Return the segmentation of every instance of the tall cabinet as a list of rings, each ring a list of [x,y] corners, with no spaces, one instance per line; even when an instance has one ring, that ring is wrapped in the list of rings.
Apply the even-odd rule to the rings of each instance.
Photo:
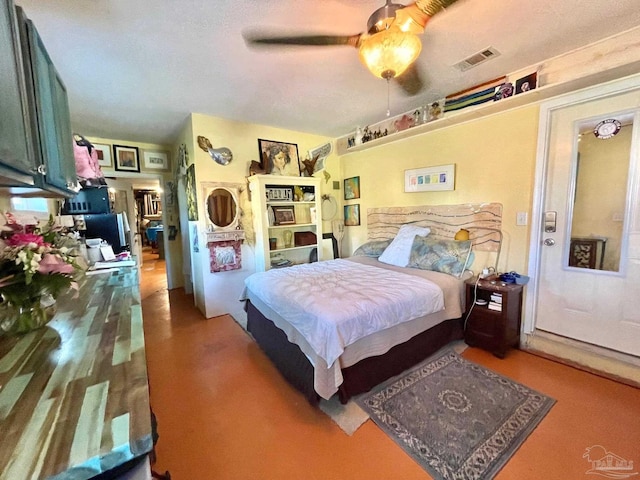
[[[322,255],[322,233],[320,179],[312,177],[299,177],[268,175],[254,175],[249,178],[249,184],[256,239],[256,271],[261,271],[320,260]]]

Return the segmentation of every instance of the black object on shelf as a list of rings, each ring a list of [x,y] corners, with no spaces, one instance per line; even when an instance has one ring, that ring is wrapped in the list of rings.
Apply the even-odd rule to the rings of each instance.
[[[62,214],[66,215],[87,214],[92,214],[111,213],[108,191],[108,188],[91,188],[80,190],[76,196],[65,200],[62,209]]]

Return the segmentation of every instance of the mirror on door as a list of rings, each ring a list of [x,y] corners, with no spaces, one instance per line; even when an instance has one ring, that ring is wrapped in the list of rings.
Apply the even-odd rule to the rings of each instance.
[[[622,113],[576,122],[577,144],[577,154],[574,160],[574,178],[572,184],[574,200],[569,212],[570,235],[566,238],[570,245],[565,246],[568,256],[565,266],[613,272],[620,272],[621,259],[624,255],[623,249],[627,207],[629,170],[632,148],[633,113]]]

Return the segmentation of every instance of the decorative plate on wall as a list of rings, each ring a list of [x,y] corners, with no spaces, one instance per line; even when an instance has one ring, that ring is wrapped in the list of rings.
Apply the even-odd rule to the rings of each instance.
[[[338,207],[336,199],[331,195],[322,195],[322,210],[321,217],[323,221],[327,221],[333,219],[338,211]]]

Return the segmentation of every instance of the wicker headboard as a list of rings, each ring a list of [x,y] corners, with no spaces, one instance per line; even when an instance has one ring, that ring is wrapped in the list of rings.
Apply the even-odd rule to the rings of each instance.
[[[369,208],[367,212],[368,240],[384,240],[393,238],[402,224],[411,224],[431,228],[430,236],[445,239],[452,239],[458,231],[463,228],[469,230],[474,249],[495,252],[499,251],[502,238],[501,230],[502,212],[502,203],[482,203],[480,204],[434,205],[403,207]]]

